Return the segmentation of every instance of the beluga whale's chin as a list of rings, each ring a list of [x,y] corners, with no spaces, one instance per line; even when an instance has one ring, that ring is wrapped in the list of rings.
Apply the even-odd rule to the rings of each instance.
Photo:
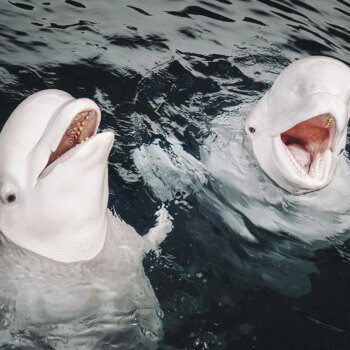
[[[350,69],[344,64],[332,58],[314,56],[298,60],[286,68],[280,75],[270,89],[256,105],[247,119],[246,124],[246,131],[251,140],[254,154],[258,162],[267,175],[281,187],[289,192],[297,194],[320,189],[328,185],[333,177],[339,157],[345,148],[347,131],[347,123],[349,119],[350,85]]]

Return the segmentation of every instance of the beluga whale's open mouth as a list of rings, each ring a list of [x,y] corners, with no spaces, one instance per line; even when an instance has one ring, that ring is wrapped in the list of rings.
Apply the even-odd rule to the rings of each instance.
[[[285,145],[286,155],[295,169],[290,169],[305,177],[310,177],[314,179],[319,179],[324,175],[325,165],[325,158],[326,152],[332,152],[333,146],[333,142],[336,129],[334,118],[331,114],[327,114],[314,117],[299,123],[291,128],[281,133],[281,139],[284,145]]]
[[[350,88],[350,69],[344,64],[332,58],[314,56],[296,61],[289,66],[282,72],[273,85],[253,109],[246,122],[246,131],[251,140],[254,154],[260,166],[271,179],[284,189],[295,194],[321,189],[329,184],[333,177],[339,157],[345,148],[349,116]]]
[[[98,127],[99,121],[98,115],[95,110],[86,110],[81,112],[75,117],[66,130],[56,150],[51,153],[47,166],[49,165],[68,151],[73,148],[77,145],[89,140],[93,135],[95,135]]]

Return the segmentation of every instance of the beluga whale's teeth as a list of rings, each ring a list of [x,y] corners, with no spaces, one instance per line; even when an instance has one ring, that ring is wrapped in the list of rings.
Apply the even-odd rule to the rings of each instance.
[[[317,155],[310,168],[310,170],[309,175],[314,178],[316,179],[320,177],[322,168],[321,166],[322,164],[322,158],[321,154],[317,154]]]
[[[92,111],[84,111],[77,114],[65,132],[62,138],[60,143],[57,148],[52,154],[48,162],[48,166],[54,161],[60,157],[66,152],[87,140],[95,133],[96,125],[96,114]]]
[[[288,156],[288,158],[300,175],[304,176],[305,177],[309,176],[316,179],[320,177],[322,169],[322,156],[321,154],[317,154],[317,155],[313,162],[312,162],[308,172],[306,171],[305,167],[301,166],[299,162],[296,160],[294,156],[290,151],[288,147],[285,147],[286,152]]]
[[[329,117],[326,121],[325,126],[326,128],[330,128],[332,125],[334,121],[334,120],[333,116],[329,116]]]

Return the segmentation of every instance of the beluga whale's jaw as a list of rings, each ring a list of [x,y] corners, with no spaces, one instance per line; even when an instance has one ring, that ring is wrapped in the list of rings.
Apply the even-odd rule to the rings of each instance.
[[[99,108],[93,101],[84,98],[75,99],[70,95],[60,90],[46,90],[37,93],[24,100],[10,116],[0,134],[0,229],[4,236],[19,246],[54,260],[66,262],[89,260],[98,254],[104,245],[107,227],[107,211],[108,191],[107,162],[114,138],[113,132],[96,133],[101,118]]]
[[[280,75],[270,89],[256,105],[247,119],[246,124],[246,131],[251,140],[254,154],[259,164],[268,176],[281,187],[289,192],[297,194],[320,189],[328,185],[332,179],[335,171],[338,159],[345,147],[349,114],[350,90],[350,69],[344,64],[332,58],[315,56],[298,60],[286,68]]]

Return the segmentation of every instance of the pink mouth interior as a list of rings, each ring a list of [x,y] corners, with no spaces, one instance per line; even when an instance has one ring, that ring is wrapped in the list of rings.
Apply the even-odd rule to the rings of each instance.
[[[56,150],[52,152],[49,158],[47,166],[49,165],[65,153],[77,145],[87,140],[94,135],[96,129],[97,123],[97,115],[96,111],[92,110],[88,110],[80,113],[75,117],[65,132]]]
[[[298,124],[281,134],[282,141],[292,154],[297,162],[304,168],[307,173],[310,171],[311,164],[318,154],[322,155],[331,145],[333,136],[335,131],[334,118],[329,114],[319,115]]]

